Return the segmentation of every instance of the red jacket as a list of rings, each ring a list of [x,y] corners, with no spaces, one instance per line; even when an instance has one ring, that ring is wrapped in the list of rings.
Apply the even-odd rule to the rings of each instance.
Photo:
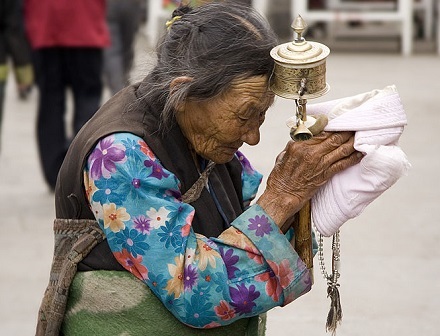
[[[105,47],[109,45],[110,39],[106,19],[106,0],[24,0],[24,12],[26,31],[31,44],[33,48],[52,47]]]

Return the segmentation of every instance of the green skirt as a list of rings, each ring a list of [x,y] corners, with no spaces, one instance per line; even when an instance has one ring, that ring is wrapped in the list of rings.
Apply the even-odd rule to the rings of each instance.
[[[261,336],[265,335],[266,315],[262,315],[237,321],[227,326],[210,329],[197,329],[186,326],[176,319],[165,307],[162,303],[147,286],[128,272],[112,271],[77,272],[71,285],[64,320],[62,325],[61,334],[67,336],[79,335],[84,336],[112,335],[135,336],[160,335],[181,336],[192,336],[196,335],[217,336],[224,335],[233,336]]]

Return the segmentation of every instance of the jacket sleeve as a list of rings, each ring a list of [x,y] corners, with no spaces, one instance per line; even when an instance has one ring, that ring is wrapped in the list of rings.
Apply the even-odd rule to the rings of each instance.
[[[251,205],[217,238],[209,238],[193,232],[191,225],[195,210],[191,205],[182,202],[178,179],[170,172],[165,170],[143,140],[129,133],[119,133],[101,139],[89,157],[85,172],[85,185],[89,201],[98,221],[105,233],[110,247],[119,263],[150,287],[167,308],[183,323],[196,328],[208,328],[230,324],[238,319],[258,315],[276,306],[285,305],[310,290],[311,280],[309,272],[288,241],[269,216],[257,205]]]

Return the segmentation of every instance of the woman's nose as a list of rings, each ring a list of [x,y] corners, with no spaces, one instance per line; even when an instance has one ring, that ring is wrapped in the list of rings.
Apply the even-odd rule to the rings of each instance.
[[[260,125],[259,124],[249,128],[243,135],[241,139],[241,140],[249,145],[253,146],[258,144],[260,140],[260,132],[259,127]]]

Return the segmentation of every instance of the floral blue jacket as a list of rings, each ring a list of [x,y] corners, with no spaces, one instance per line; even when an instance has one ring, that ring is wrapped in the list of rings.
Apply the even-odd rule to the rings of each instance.
[[[230,324],[238,319],[258,315],[276,306],[283,306],[309,291],[312,285],[310,273],[285,236],[265,211],[256,204],[250,206],[217,238],[203,236],[194,232],[191,225],[195,211],[192,206],[181,201],[180,183],[174,174],[163,167],[143,139],[129,133],[115,133],[100,140],[88,158],[84,173],[85,189],[93,212],[107,238],[111,251],[122,266],[144,282],[182,323],[199,328],[209,328]],[[262,177],[241,153],[236,153],[243,167],[242,178],[243,199],[246,204],[254,198]]]

